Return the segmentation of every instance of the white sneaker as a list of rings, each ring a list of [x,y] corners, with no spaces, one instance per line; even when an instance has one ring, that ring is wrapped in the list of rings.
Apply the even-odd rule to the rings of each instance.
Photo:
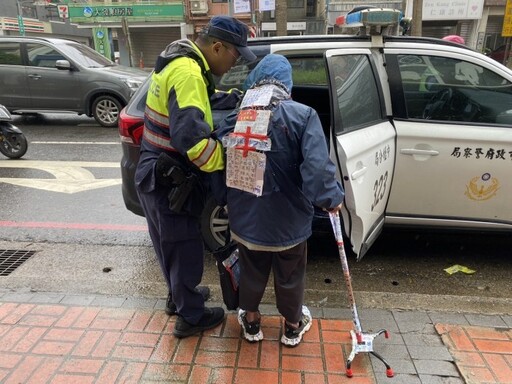
[[[242,328],[244,338],[250,342],[255,342],[263,340],[263,332],[261,331],[260,320],[253,322],[248,322],[246,318],[246,311],[239,308],[238,317],[238,321]]]
[[[302,307],[302,317],[297,328],[291,328],[285,320],[285,331],[281,338],[281,343],[289,347],[294,347],[298,345],[301,341],[304,334],[311,328],[312,322],[312,317],[310,311],[304,304]]]

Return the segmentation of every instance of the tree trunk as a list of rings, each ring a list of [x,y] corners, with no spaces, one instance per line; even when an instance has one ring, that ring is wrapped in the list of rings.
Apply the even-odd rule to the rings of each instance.
[[[422,16],[423,0],[413,0],[412,24],[411,31],[411,36],[422,36]]]
[[[277,36],[287,36],[287,0],[276,0],[275,2],[276,28],[276,32]]]

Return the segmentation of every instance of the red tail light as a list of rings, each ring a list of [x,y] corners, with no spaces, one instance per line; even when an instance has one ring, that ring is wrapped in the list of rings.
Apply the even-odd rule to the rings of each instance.
[[[140,145],[141,140],[143,132],[144,125],[144,121],[143,117],[139,117],[128,115],[124,109],[120,112],[118,127],[120,137],[123,142],[135,145]]]

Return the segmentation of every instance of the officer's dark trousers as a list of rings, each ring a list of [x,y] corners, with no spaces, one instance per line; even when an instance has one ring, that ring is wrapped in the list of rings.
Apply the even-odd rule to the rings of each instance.
[[[292,248],[284,251],[278,252],[250,251],[243,244],[239,244],[240,277],[239,300],[241,309],[253,312],[257,311],[265,290],[272,268],[277,309],[286,320],[291,323],[296,323],[300,321],[302,314],[302,307],[304,300],[304,296],[307,256],[307,242],[305,241]]]
[[[204,300],[201,294],[196,290],[196,286],[201,282],[204,262],[203,243],[200,231],[199,219],[191,216],[172,214],[168,207],[169,203],[167,198],[168,190],[162,186],[158,186],[151,192],[147,193],[138,191],[139,196],[147,221],[150,235],[161,269],[166,280],[179,314],[189,323],[196,324],[204,313]]]

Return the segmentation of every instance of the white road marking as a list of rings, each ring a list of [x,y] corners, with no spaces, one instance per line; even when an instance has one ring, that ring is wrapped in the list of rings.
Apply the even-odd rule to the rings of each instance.
[[[30,144],[54,145],[107,145],[119,145],[121,144],[120,140],[119,142],[86,142],[60,141],[30,141]]]
[[[14,160],[8,161],[0,161],[0,168],[28,168],[40,170],[52,174],[55,178],[44,179],[26,178],[0,178],[0,182],[37,189],[55,192],[71,194],[84,191],[107,187],[121,184],[121,179],[96,179],[92,173],[85,168],[120,168],[120,162],[112,162],[48,161]]]

